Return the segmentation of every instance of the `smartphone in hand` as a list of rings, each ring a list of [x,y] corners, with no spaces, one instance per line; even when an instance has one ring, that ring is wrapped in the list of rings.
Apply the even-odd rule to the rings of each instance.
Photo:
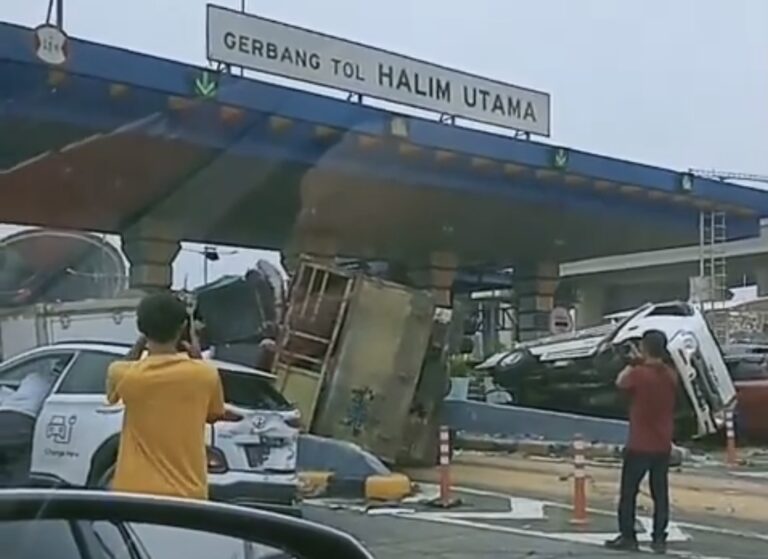
[[[186,347],[192,342],[191,327],[189,318],[185,323],[178,343],[177,348],[180,352],[186,351]]]

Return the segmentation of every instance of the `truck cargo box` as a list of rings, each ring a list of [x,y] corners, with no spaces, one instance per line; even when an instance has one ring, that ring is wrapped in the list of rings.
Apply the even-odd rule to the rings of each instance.
[[[30,349],[44,345],[69,341],[97,341],[131,343],[139,336],[136,326],[136,308],[140,299],[131,297],[122,299],[97,299],[59,303],[41,303],[0,313],[0,340],[2,344],[2,358],[7,359]]]
[[[298,269],[291,289],[288,309],[279,341],[274,370],[279,390],[301,410],[307,429],[313,433],[355,442],[389,462],[394,462],[402,452],[405,431],[431,335],[435,306],[431,296],[422,291],[303,260]]]

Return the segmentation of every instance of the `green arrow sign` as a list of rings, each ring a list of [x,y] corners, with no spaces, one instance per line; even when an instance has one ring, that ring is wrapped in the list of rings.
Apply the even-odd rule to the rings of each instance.
[[[218,88],[218,84],[216,78],[212,77],[210,72],[203,71],[201,75],[195,79],[194,86],[195,94],[201,97],[208,99],[216,97]]]
[[[554,154],[553,161],[553,165],[556,169],[563,170],[567,167],[569,158],[569,153],[567,149],[563,148],[557,148]]]

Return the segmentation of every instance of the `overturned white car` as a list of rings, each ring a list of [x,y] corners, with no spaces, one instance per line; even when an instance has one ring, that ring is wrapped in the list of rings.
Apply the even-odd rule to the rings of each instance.
[[[678,419],[684,435],[701,436],[716,432],[724,423],[725,411],[735,403],[736,392],[718,344],[701,312],[693,305],[683,302],[646,304],[617,322],[566,334],[553,336],[518,345],[513,351],[494,355],[476,368],[490,373],[498,384],[511,393],[516,404],[539,408],[609,417],[625,417],[626,407],[619,397],[614,386],[615,376],[627,364],[630,345],[638,343],[643,333],[649,330],[660,330],[667,335],[669,357],[680,375],[682,392],[685,396]]]

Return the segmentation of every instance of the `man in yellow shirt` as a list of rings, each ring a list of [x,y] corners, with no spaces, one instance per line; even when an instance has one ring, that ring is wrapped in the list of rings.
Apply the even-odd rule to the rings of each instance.
[[[112,487],[116,491],[143,493],[201,499],[208,499],[207,466],[205,443],[205,425],[225,417],[223,391],[218,371],[203,360],[193,335],[191,343],[182,341],[182,336],[190,327],[185,304],[169,292],[147,295],[140,303],[137,312],[138,329],[143,335],[124,360],[115,362],[109,368],[107,379],[107,395],[110,405],[123,401],[125,411],[115,474]],[[148,355],[142,358],[145,349]]]

